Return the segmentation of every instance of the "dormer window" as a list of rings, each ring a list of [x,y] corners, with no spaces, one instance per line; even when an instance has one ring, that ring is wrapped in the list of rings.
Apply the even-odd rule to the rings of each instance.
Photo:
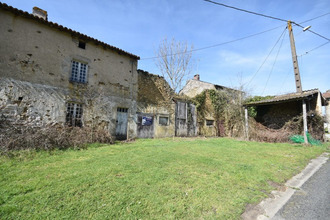
[[[79,41],[78,46],[79,48],[84,49],[86,48],[86,43],[82,41]]]

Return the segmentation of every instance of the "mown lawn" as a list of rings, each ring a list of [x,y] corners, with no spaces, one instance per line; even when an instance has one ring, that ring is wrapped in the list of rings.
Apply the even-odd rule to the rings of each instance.
[[[272,188],[269,183],[273,182],[282,183],[301,170],[313,158],[325,151],[325,147],[304,147],[300,145],[259,143],[239,141],[225,138],[196,139],[180,138],[173,139],[139,140],[135,142],[95,147],[92,146],[86,150],[74,150],[46,152],[25,152],[13,158],[0,156],[0,219],[158,219],[238,219],[248,203],[256,203],[268,195]]]

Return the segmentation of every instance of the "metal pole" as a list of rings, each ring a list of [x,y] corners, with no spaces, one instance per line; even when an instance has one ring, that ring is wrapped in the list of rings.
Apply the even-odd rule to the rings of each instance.
[[[307,144],[308,144],[307,133],[307,117],[306,104],[305,100],[301,101],[303,102],[303,122],[304,138],[304,143]]]
[[[290,41],[292,56],[294,71],[295,76],[296,92],[298,93],[302,93],[302,90],[301,81],[299,69],[297,57],[296,52],[295,43],[292,28],[291,22],[289,19],[288,24],[288,29],[289,33]]]

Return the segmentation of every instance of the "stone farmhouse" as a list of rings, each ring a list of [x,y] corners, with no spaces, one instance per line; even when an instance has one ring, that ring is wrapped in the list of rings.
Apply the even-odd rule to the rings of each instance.
[[[91,126],[109,130],[112,135],[118,139],[135,138],[137,131],[136,117],[137,105],[137,93],[138,83],[137,64],[139,57],[103,42],[47,20],[47,12],[35,7],[32,14],[17,9],[0,2],[0,39],[1,43],[0,50],[0,116],[17,124],[32,126],[44,126],[56,124],[66,124],[72,126]]]
[[[47,12],[35,7],[32,14],[16,9],[0,2],[1,41],[0,54],[0,117],[15,124],[36,127],[40,127],[53,125],[86,126],[93,128],[108,130],[117,139],[145,138],[179,136],[195,136],[197,132],[195,107],[189,100],[179,98],[171,89],[164,78],[136,69],[139,57],[103,42],[47,20]]]

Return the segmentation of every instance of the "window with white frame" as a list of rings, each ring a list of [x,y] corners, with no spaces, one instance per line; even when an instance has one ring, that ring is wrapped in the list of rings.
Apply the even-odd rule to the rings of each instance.
[[[74,82],[83,83],[87,83],[87,75],[88,65],[84,63],[79,62],[74,60],[72,60],[71,70],[71,74],[70,81]]]
[[[83,106],[82,104],[74,103],[70,102],[68,103],[67,104],[67,108],[66,121],[67,125],[77,127],[82,127],[82,122]]]

